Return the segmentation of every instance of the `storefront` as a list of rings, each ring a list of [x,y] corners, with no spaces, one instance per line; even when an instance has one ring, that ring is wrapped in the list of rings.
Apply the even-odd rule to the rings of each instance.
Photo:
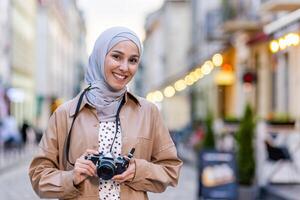
[[[217,86],[217,92],[218,90],[217,97],[218,117],[223,118],[230,118],[234,117],[234,102],[235,98],[234,86],[236,82],[235,69],[234,62],[235,56],[235,52],[234,48],[231,47],[222,53],[223,57],[223,63],[220,67],[214,78],[215,83]]]
[[[255,111],[258,116],[264,119],[268,118],[271,111],[272,99],[272,70],[273,72],[272,62],[273,62],[271,54],[268,47],[269,41],[269,37],[262,32],[258,32],[247,42],[250,50],[249,57],[249,67],[250,71],[244,73],[243,80],[244,84],[248,84],[251,86],[250,99],[252,105]],[[252,78],[248,77],[252,74]]]
[[[291,118],[298,119],[300,116],[300,106],[299,102],[300,98],[299,92],[300,76],[300,56],[299,58],[300,48],[299,46],[300,42],[300,9],[277,19],[264,27],[264,31],[272,39],[269,43],[269,48],[272,55],[271,59],[272,61],[271,69],[272,67],[271,78],[272,82],[271,93],[272,100],[270,114],[272,118]]]

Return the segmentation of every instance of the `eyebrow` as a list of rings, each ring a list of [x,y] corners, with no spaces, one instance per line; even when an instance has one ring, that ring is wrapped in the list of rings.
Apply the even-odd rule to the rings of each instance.
[[[114,52],[118,53],[122,55],[124,55],[124,53],[122,51],[116,50],[111,51]],[[135,54],[133,55],[131,56],[133,57],[139,57],[139,55]]]

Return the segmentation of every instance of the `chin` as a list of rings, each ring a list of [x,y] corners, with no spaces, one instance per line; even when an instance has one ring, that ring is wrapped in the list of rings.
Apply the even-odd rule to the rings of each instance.
[[[125,85],[123,86],[117,85],[119,86],[114,85],[116,86],[112,86],[112,89],[116,91],[120,91],[121,90],[125,87],[127,87]]]

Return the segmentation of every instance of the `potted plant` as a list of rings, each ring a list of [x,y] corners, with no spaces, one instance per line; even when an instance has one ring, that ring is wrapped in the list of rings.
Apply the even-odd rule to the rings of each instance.
[[[205,153],[207,151],[215,150],[215,141],[213,127],[213,115],[211,111],[208,111],[206,116],[204,120],[203,127],[204,131],[203,129],[204,135],[203,140],[199,141],[199,142],[196,146],[197,149],[199,154],[197,158],[198,158],[198,162],[199,178],[198,193],[199,197],[202,196],[202,174],[201,174],[203,167],[202,168],[201,158],[204,152]]]
[[[213,115],[211,111],[208,111],[207,114],[205,121],[205,133],[203,142],[203,146],[201,146],[205,149],[215,149],[215,141],[213,127]]]
[[[195,127],[195,136],[197,141],[194,145],[194,150],[198,153],[203,149],[215,149],[215,141],[213,127],[213,116],[211,112],[209,111],[208,111],[206,116],[202,123],[200,121],[196,124],[198,125],[196,129]]]
[[[236,135],[237,147],[237,155],[238,177],[238,182],[240,185],[239,189],[239,193],[240,199],[253,199],[254,191],[254,187],[252,185],[254,180],[255,172],[255,163],[253,142],[254,138],[255,126],[255,122],[253,112],[251,106],[247,104],[239,127]]]
[[[285,113],[276,113],[274,114],[270,114],[267,120],[267,124],[274,127],[279,127],[294,128],[295,124],[295,121],[289,114]]]
[[[234,116],[225,116],[223,120],[225,124],[239,124],[240,123],[240,119],[238,117]]]

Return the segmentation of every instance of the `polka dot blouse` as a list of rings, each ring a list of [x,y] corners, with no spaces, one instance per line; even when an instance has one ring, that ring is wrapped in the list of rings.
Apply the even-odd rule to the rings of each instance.
[[[99,139],[99,152],[105,154],[109,152],[113,139],[115,135],[116,126],[116,122],[100,122]],[[99,190],[100,200],[119,200],[120,198],[120,184],[112,180],[104,180],[100,179],[100,183]],[[121,155],[121,139],[120,124],[118,124],[118,133],[117,133],[115,141],[113,145],[112,152],[116,157]]]

